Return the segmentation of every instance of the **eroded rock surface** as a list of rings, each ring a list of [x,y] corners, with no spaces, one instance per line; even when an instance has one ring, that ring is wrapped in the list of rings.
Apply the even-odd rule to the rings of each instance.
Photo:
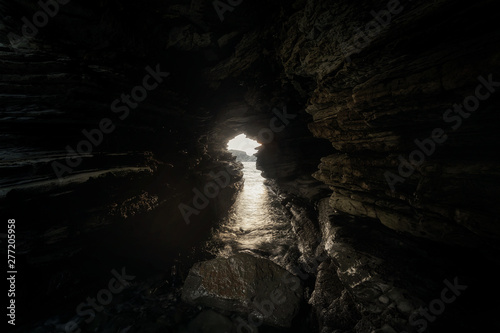
[[[255,257],[249,254],[241,253],[227,258],[219,258],[194,264],[185,282],[182,297],[188,303],[216,308],[221,310],[238,312],[248,314],[256,312],[258,316],[262,316],[265,323],[280,327],[290,327],[293,317],[297,314],[302,296],[301,280],[269,260]]]

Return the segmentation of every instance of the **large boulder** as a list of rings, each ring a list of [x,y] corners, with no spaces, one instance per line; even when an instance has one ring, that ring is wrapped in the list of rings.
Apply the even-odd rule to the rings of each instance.
[[[185,282],[182,296],[183,300],[189,304],[207,306],[222,310],[248,315],[248,322],[259,322],[278,327],[290,327],[293,318],[297,314],[302,296],[301,280],[269,260],[252,256],[251,254],[240,253],[227,258],[217,258],[212,260],[196,263],[191,269]]]

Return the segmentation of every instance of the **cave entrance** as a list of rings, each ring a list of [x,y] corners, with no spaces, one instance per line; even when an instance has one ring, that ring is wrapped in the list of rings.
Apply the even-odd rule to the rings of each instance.
[[[254,253],[272,258],[285,258],[285,253],[296,244],[296,240],[292,237],[291,225],[284,209],[280,202],[280,198],[270,189],[260,171],[256,167],[256,160],[255,153],[259,143],[241,134],[229,141],[227,148],[244,166],[243,170],[244,184],[229,212],[228,216],[214,232],[213,237],[214,244],[213,253],[225,257],[242,251]],[[240,156],[250,156],[254,158],[249,161],[243,161]]]
[[[264,184],[265,179],[262,176],[260,170],[257,169],[256,164],[257,157],[255,155],[257,148],[261,146],[258,142],[249,138],[245,134],[241,134],[228,141],[227,148],[236,159],[243,164],[243,170],[244,186],[232,208],[233,217],[235,218],[237,229],[242,230],[246,229],[251,223],[250,221],[256,210],[262,209],[267,198],[267,190]]]
[[[263,209],[265,201],[267,200],[267,190],[264,184],[265,179],[262,177],[261,172],[257,169],[256,162],[257,158],[255,154],[257,151],[257,147],[261,146],[257,141],[250,139],[245,134],[241,134],[228,141],[227,148],[236,159],[243,164],[243,170],[244,186],[232,208],[238,230],[246,230],[251,223],[251,217],[255,215],[255,211]]]
[[[250,139],[244,134],[240,134],[229,141],[227,145],[228,150],[236,157],[238,161],[243,162],[255,162],[257,158],[253,155],[257,152],[256,148],[261,146],[257,141]]]

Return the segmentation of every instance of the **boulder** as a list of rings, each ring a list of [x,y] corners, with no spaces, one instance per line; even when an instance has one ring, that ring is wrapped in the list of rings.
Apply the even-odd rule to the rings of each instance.
[[[240,253],[227,258],[219,258],[197,263],[192,267],[185,281],[182,298],[186,303],[211,307],[225,311],[248,315],[245,319],[254,324],[263,323],[277,327],[290,327],[293,318],[297,314],[302,297],[302,289],[300,279],[268,259],[260,258],[244,253]]]

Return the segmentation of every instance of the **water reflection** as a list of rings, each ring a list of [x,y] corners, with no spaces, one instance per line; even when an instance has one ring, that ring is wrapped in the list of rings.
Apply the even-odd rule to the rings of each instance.
[[[244,166],[243,172],[245,181],[244,188],[239,194],[235,203],[231,209],[228,217],[213,234],[214,254],[225,256],[241,251],[249,251],[275,259],[288,252],[291,247],[295,246],[294,237],[289,219],[277,196],[264,185],[264,179],[256,168],[255,162],[243,162]]]

